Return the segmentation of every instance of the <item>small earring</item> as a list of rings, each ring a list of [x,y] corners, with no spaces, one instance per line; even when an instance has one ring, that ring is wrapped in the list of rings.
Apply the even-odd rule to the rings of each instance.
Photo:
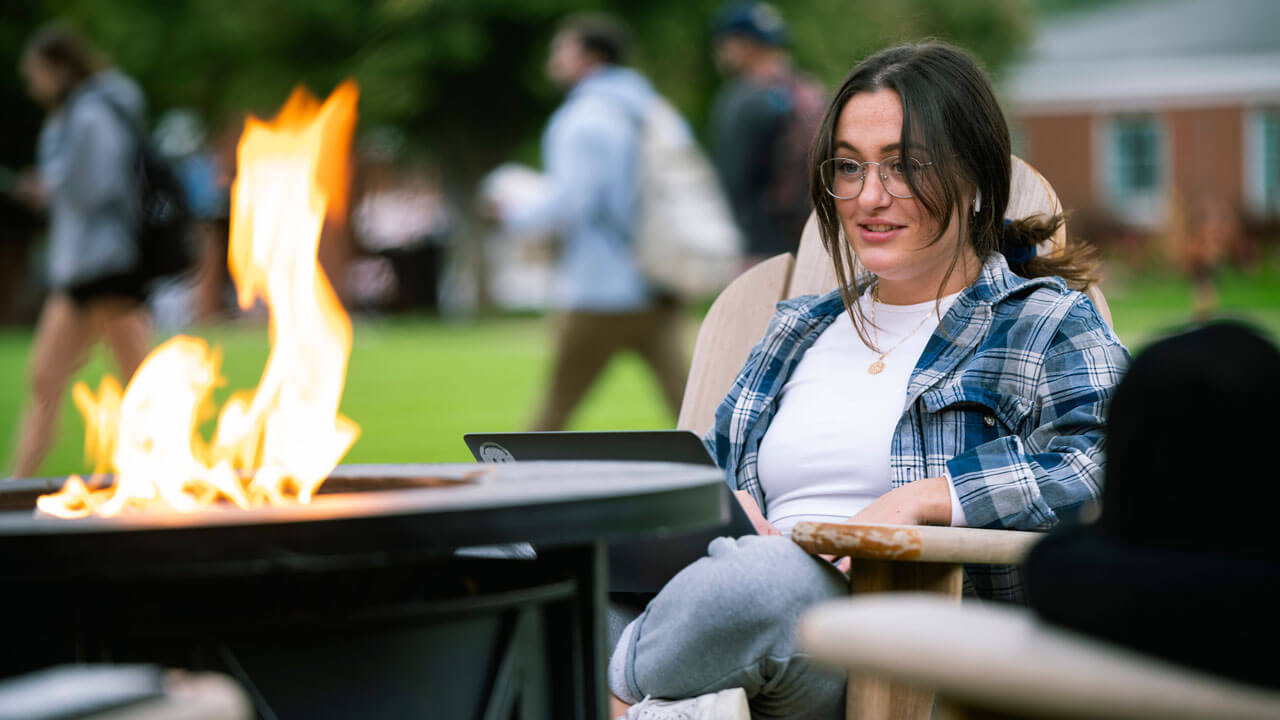
[[[973,214],[977,214],[980,212],[982,199],[980,191],[975,192],[975,197],[973,207]]]

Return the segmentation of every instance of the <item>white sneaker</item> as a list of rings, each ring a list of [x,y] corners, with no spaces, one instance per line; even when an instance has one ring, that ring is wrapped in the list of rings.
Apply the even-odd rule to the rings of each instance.
[[[631,707],[625,715],[625,720],[751,720],[745,691],[741,688],[731,688],[721,691],[683,700],[657,700],[647,697],[641,702]]]

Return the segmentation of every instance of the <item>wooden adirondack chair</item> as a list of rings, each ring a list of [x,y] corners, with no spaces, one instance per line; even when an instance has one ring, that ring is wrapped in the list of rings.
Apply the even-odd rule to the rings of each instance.
[[[1030,546],[1042,536],[1038,533],[982,529],[864,524],[798,523],[791,537],[809,552],[852,556],[851,589],[856,594],[897,590],[924,590],[943,594],[958,602],[961,595],[963,564],[1018,564]],[[796,258],[782,253],[753,267],[733,281],[712,304],[699,330],[677,426],[703,434],[712,426],[716,406],[725,396],[754,344],[760,340],[779,300],[836,289],[837,283],[832,265],[821,241],[812,215],[802,237]],[[848,716],[852,718],[928,718],[933,701],[933,692],[855,672],[850,678]],[[1008,218],[1061,213],[1061,205],[1047,180],[1015,155]],[[1093,287],[1089,295],[1109,323],[1110,314],[1102,295]],[[1043,253],[1065,243],[1065,226],[1041,248]]]
[[[883,593],[828,602],[808,611],[797,626],[801,644],[818,659],[860,671],[869,671],[938,691],[938,705],[934,717],[940,720],[978,720],[984,718],[1116,718],[1154,720],[1280,718],[1280,691],[1242,684],[1152,657],[1041,622],[1028,608],[988,603],[956,605],[939,596],[916,593]]]

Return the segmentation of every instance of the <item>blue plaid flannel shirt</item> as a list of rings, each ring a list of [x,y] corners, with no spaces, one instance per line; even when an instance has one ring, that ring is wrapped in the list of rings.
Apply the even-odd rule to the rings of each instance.
[[[893,435],[890,463],[892,487],[949,472],[970,527],[1045,530],[1077,519],[1081,510],[1101,497],[1104,421],[1112,394],[1128,365],[1130,355],[1085,295],[1069,289],[1059,277],[1025,279],[1011,272],[1002,254],[988,257],[976,282],[962,291],[929,340],[910,378],[904,408]],[[733,489],[747,490],[764,509],[768,507],[756,469],[759,445],[775,413],[782,388],[808,348],[845,309],[838,292],[784,300],[717,411],[714,425],[704,440]],[[1022,601],[1021,582],[1015,566],[966,566],[966,591],[991,599]]]

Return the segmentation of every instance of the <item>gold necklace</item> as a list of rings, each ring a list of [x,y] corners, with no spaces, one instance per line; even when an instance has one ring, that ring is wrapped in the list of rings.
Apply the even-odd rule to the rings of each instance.
[[[868,367],[868,373],[875,375],[883,371],[885,366],[884,359],[907,339],[916,333],[924,324],[933,313],[932,311],[926,313],[918,324],[909,332],[901,337],[898,342],[887,350],[879,353],[879,358]],[[875,319],[876,313],[876,305],[880,302],[879,295],[879,286],[877,282],[872,288],[870,295],[872,300],[871,321],[875,344],[879,347],[878,330]]]

